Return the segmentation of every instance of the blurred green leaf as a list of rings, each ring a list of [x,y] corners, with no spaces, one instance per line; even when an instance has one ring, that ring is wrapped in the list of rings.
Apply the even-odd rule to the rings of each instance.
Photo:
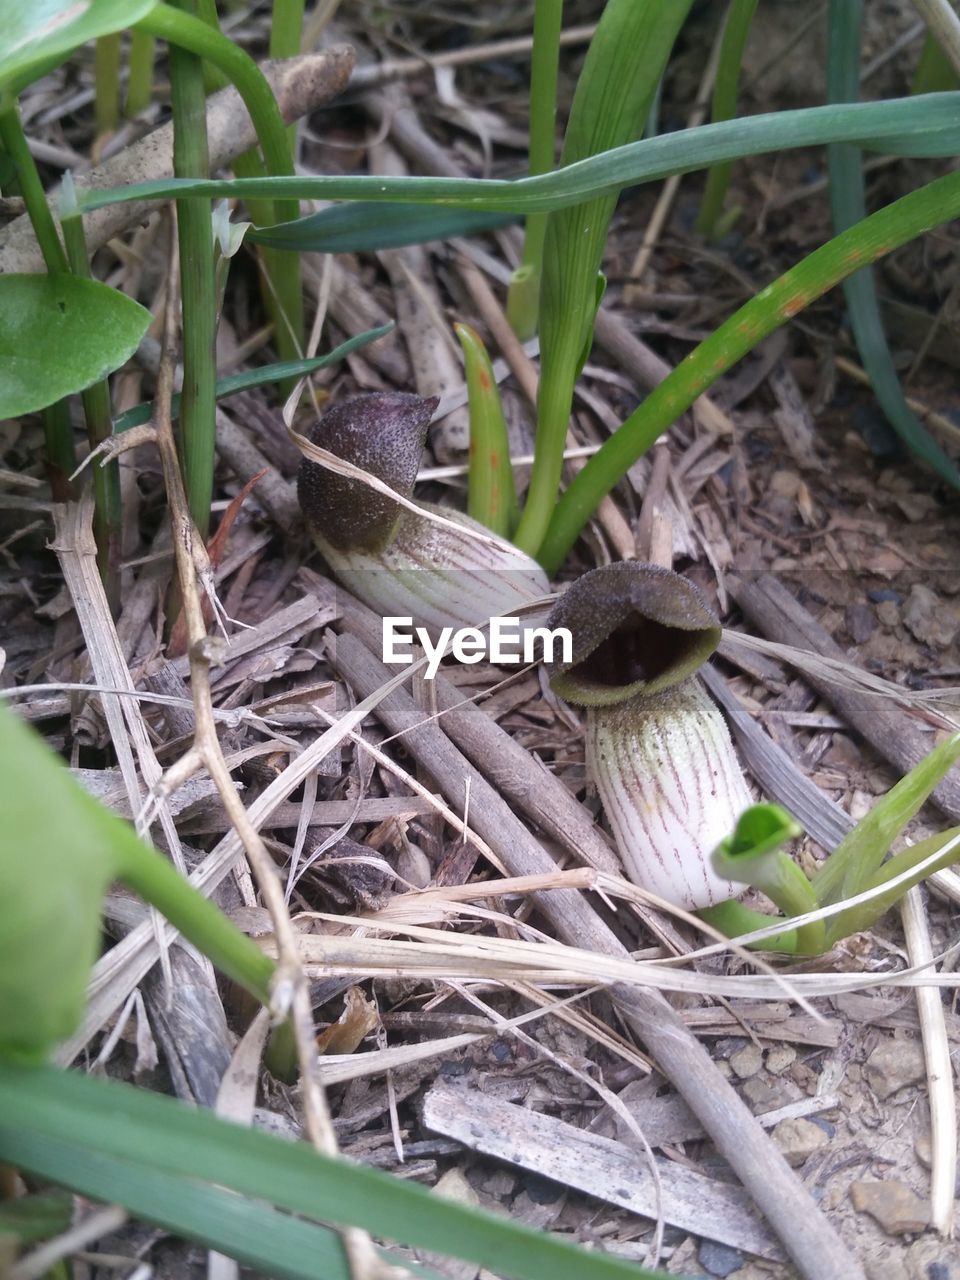
[[[68,395],[85,389],[125,363],[136,349],[151,320],[150,312],[133,300],[102,283],[69,275],[0,274],[0,418],[13,417],[44,408]]]
[[[9,89],[16,93],[80,45],[101,36],[120,31],[137,21],[152,9],[157,0],[0,0],[0,27],[5,35],[0,53],[0,89]]]
[[[71,1196],[57,1192],[48,1192],[28,1195],[0,1202],[0,1236],[12,1235],[22,1247],[48,1239],[66,1230],[71,1224],[73,1216],[73,1201]]]
[[[0,1064],[0,1158],[59,1178],[68,1173],[70,1186],[84,1187],[88,1168],[109,1172],[108,1159],[157,1174],[157,1186],[169,1189],[174,1178],[184,1183],[173,1203],[161,1207],[168,1225],[171,1212],[181,1213],[188,1196],[212,1206],[209,1184],[261,1200],[279,1209],[370,1230],[376,1235],[478,1263],[500,1275],[521,1280],[648,1280],[654,1274],[616,1257],[587,1252],[545,1233],[434,1195],[419,1186],[344,1160],[322,1156],[309,1146],[240,1127],[170,1098],[114,1082],[48,1068],[26,1068]],[[136,1211],[157,1221],[161,1206],[150,1202],[147,1182],[130,1179],[139,1196]],[[116,1176],[110,1197],[127,1204],[133,1195]],[[224,1219],[240,1225],[244,1201],[236,1197],[237,1214]],[[222,1206],[227,1214],[231,1197],[223,1196]],[[199,1235],[195,1221],[188,1233]],[[312,1275],[326,1274],[321,1266]]]

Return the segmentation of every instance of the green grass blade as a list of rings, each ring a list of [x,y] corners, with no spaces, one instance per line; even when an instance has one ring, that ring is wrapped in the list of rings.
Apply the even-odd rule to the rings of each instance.
[[[518,506],[510,454],[508,433],[499,392],[490,359],[480,336],[467,324],[455,324],[454,329],[463,350],[468,391],[470,432],[468,490],[468,515],[501,536],[509,537],[516,523]]]
[[[758,0],[731,0],[723,34],[712,101],[711,118],[714,122],[733,118],[736,114],[740,67]],[[716,236],[734,165],[728,161],[711,167],[708,177],[697,225],[699,231],[710,239]]]
[[[440,1200],[423,1188],[343,1160],[324,1157],[305,1144],[289,1142],[226,1122],[208,1112],[189,1108],[173,1099],[114,1082],[48,1068],[23,1068],[0,1064],[0,1160],[13,1159],[14,1146],[22,1159],[26,1144],[68,1143],[89,1153],[90,1158],[108,1156],[132,1162],[146,1161],[161,1175],[189,1178],[269,1202],[272,1206],[341,1225],[355,1225],[384,1237],[475,1262],[503,1276],[527,1280],[649,1280],[654,1274],[618,1258],[587,1252],[545,1234],[455,1202]]]
[[[522,214],[559,209],[603,195],[612,195],[626,186],[693,171],[724,160],[834,142],[851,142],[892,154],[916,156],[953,156],[960,122],[960,92],[877,102],[815,107],[721,122],[634,142],[539,176],[508,180],[362,176],[302,176],[202,181],[166,179],[98,192],[86,190],[78,197],[81,211],[142,199],[252,197],[291,199],[339,199],[438,205]]]
[[[336,253],[365,252],[442,240],[493,230],[517,222],[517,216],[503,213],[439,208],[432,205],[387,206],[368,202],[357,202],[330,208],[290,223],[248,230],[246,241],[282,250]]]
[[[648,448],[722,375],[766,337],[854,271],[929,230],[960,215],[960,173],[953,172],[896,201],[820,247],[754,297],[693,350],[650,394],[579,472],[559,502],[538,557],[548,572],[555,572],[596,507]]]
[[[278,1280],[313,1280],[320,1274],[327,1280],[352,1280],[339,1236],[331,1229],[279,1211],[269,1205],[182,1177],[163,1173],[150,1166],[148,1154],[142,1162],[100,1154],[62,1140],[17,1132],[12,1126],[0,1135],[8,1162],[91,1198],[123,1206],[133,1215],[231,1257]],[[426,1280],[438,1280],[434,1273],[417,1271]],[[69,1224],[71,1207],[68,1200],[65,1226]],[[385,1257],[385,1261],[399,1263],[400,1259]]]
[[[540,371],[534,463],[524,509],[514,539],[518,546],[535,556],[546,531],[560,485],[564,449],[575,384],[590,348],[599,299],[597,285],[610,221],[618,199],[615,192],[548,215],[544,241],[539,305]],[[692,0],[674,0],[667,6],[656,0],[608,0],[593,38],[574,95],[561,160],[566,167],[628,142],[641,133],[656,89]]]
[[[875,802],[868,812],[836,848],[813,879],[814,891],[819,905],[827,905],[860,892],[873,878],[893,841],[924,803],[949,770],[960,760],[960,732],[936,747],[893,787]]]
[[[844,286],[850,324],[861,359],[877,399],[888,420],[905,444],[943,479],[954,485],[960,485],[958,470],[907,404],[886,338],[872,268],[865,268],[846,279]],[[858,99],[863,0],[831,0],[828,12],[829,37],[827,68],[828,97],[835,104]],[[861,149],[851,144],[832,144],[827,148],[833,230],[840,233],[866,217],[867,210]]]
[[[215,391],[218,400],[246,390],[269,384],[283,382],[304,376],[336,362],[352,352],[384,336],[394,329],[393,321],[355,336],[321,356],[288,362],[275,363],[229,376],[217,381]],[[153,410],[152,402],[143,402],[118,415],[113,421],[113,433],[117,434],[149,421]],[[181,397],[177,394],[172,397],[171,412],[173,417],[177,417]]]

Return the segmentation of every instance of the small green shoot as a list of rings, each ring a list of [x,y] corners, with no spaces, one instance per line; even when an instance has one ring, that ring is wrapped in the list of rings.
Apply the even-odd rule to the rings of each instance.
[[[509,537],[516,525],[518,507],[510,456],[509,441],[498,388],[490,358],[480,336],[467,324],[455,324],[454,329],[464,354],[468,391],[470,426],[468,493],[468,511],[470,516],[502,536]]]

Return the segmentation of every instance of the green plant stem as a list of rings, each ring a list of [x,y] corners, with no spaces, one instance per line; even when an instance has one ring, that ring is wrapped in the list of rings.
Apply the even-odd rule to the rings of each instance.
[[[128,116],[134,117],[146,110],[151,101],[156,42],[153,36],[143,30],[133,29],[129,57],[127,91],[125,109]]]
[[[48,272],[52,274],[67,272],[68,268],[67,258],[45,196],[41,180],[26,140],[16,100],[6,91],[0,94],[0,143],[16,171],[20,191]],[[63,400],[43,410],[46,457],[49,468],[53,496],[56,501],[66,501],[71,495],[69,477],[76,468],[76,455],[67,400]]]
[[[758,930],[770,927],[777,922],[775,917],[749,908],[737,900],[730,900],[701,910],[697,913],[699,917],[729,938],[737,938]],[[801,950],[798,929],[788,927],[784,932],[769,938],[746,944],[752,950],[767,950],[785,954],[819,954]]]
[[[120,87],[120,57],[121,43],[120,32],[98,37],[95,46],[95,128],[98,136],[111,133],[117,128],[119,117]]]
[[[119,462],[115,458],[103,466],[94,464],[93,479],[95,502],[94,529],[100,573],[111,608],[116,616],[119,606],[119,570],[121,551],[121,523],[122,519]],[[113,434],[111,397],[108,379],[104,378],[81,393],[90,448],[94,449]],[[81,218],[64,218],[61,224],[70,267],[75,275],[85,278],[92,278]]]
[[[468,494],[468,514],[500,536],[509,537],[516,520],[518,507],[510,456],[508,435],[498,389],[489,356],[480,337],[469,325],[456,324],[454,328],[464,354],[468,391],[470,427]]]
[[[183,341],[183,377],[180,442],[186,491],[191,515],[203,538],[208,533],[213,487],[215,455],[215,400],[216,370],[215,347],[217,300],[211,207],[204,202],[182,200],[177,202]],[[174,173],[181,177],[197,177],[209,174],[206,128],[206,102],[200,57],[173,43],[169,52],[174,131]]]
[[[711,118],[713,122],[734,118],[736,112],[741,62],[757,5],[758,0],[731,0],[723,34],[713,95]],[[709,171],[696,229],[709,238],[716,236],[732,174],[733,163],[729,161],[712,166]]]
[[[292,143],[270,86],[255,63],[219,31],[214,0],[198,0],[198,16],[181,13],[161,3],[136,26],[179,44],[205,59],[205,84],[209,91],[231,82],[241,95],[253,121],[263,153],[263,160],[254,149],[237,158],[232,165],[239,179],[294,174]],[[274,341],[280,361],[294,361],[302,355],[304,323],[299,258],[260,246],[258,251],[263,279],[264,304],[274,327]],[[246,200],[252,220],[260,226],[299,217],[298,200],[253,198]],[[292,390],[293,382],[283,385]]]
[[[851,275],[844,283],[849,319],[862,363],[869,376],[875,396],[891,426],[916,455],[947,481],[960,486],[960,472],[907,404],[885,332],[872,268],[868,267]],[[831,0],[828,10],[829,39],[827,65],[827,88],[831,104],[856,101],[859,96],[860,61],[863,0]],[[856,145],[835,143],[827,147],[831,210],[834,231],[842,232],[864,218],[867,211],[862,152]]]
[[[144,846],[123,849],[117,873],[119,879],[159,911],[224,974],[240,985],[264,1005],[270,1004],[270,983],[275,967],[273,961],[229,920],[219,908],[195,889],[162,855]]]
[[[536,556],[555,508],[563,466],[563,454],[575,382],[589,353],[600,295],[598,280],[609,224],[618,197],[613,193],[549,215],[545,237],[539,318],[541,369],[534,462],[525,507],[514,539],[518,547]],[[662,73],[692,0],[672,0],[668,6],[657,0],[607,0],[578,83],[564,141],[562,164],[567,165],[639,137]]]
[[[303,29],[305,6],[305,0],[273,0],[269,46],[270,58],[282,58],[293,57],[300,53]],[[289,126],[287,132],[291,156],[295,157],[297,126],[295,122]]]
[[[562,28],[563,0],[535,0],[530,98],[529,171],[532,175],[548,172],[554,168],[556,149],[556,106],[560,35]],[[507,301],[507,316],[515,333],[523,341],[533,337],[537,328],[541,274],[547,214],[531,214],[526,221],[522,260],[510,283]]]
[[[538,557],[548,572],[556,572],[592,512],[632,466],[705,390],[771,333],[856,270],[960,214],[960,172],[947,175],[899,199],[823,245],[755,296],[698,346],[651,393],[578,474],[560,500]]]

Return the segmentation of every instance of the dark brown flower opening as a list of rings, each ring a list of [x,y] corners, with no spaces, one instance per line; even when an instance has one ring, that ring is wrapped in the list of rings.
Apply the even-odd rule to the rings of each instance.
[[[715,649],[721,634],[719,623],[697,588],[681,576],[661,567],[623,561],[589,572],[571,586],[552,610],[547,626],[569,628],[573,639],[573,661],[554,665],[550,679],[555,690],[568,700],[588,705],[604,705],[668,688],[693,673]]]

